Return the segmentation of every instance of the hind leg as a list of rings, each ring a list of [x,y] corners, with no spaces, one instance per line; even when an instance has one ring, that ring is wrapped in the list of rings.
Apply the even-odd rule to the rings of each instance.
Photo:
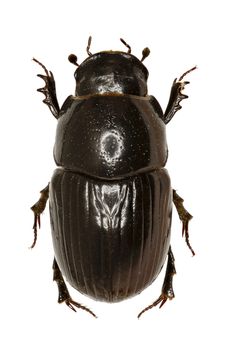
[[[157,299],[150,305],[145,308],[138,314],[138,319],[145,312],[156,306],[160,303],[160,308],[163,306],[168,299],[170,300],[174,298],[173,283],[173,277],[176,272],[175,265],[175,261],[170,245],[168,253],[168,258],[166,271],[161,294],[158,299]]]
[[[82,309],[86,311],[96,318],[96,315],[90,310],[84,306],[74,301],[71,297],[69,293],[68,289],[64,280],[61,272],[55,258],[54,257],[53,266],[53,280],[57,283],[58,289],[58,303],[63,303],[64,301],[66,305],[72,310],[76,312],[76,310],[74,307]]]

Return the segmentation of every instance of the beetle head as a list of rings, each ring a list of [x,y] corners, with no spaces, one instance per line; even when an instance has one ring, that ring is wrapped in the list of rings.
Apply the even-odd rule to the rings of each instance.
[[[79,96],[95,94],[127,94],[143,96],[147,95],[147,85],[148,71],[142,62],[148,55],[150,51],[148,48],[143,50],[143,56],[141,60],[131,54],[131,47],[122,39],[123,44],[128,48],[128,52],[116,51],[105,51],[93,54],[90,52],[91,36],[88,41],[87,52],[89,57],[81,63],[75,72],[76,86],[76,95]],[[69,55],[69,61],[77,65],[77,58],[73,55]]]

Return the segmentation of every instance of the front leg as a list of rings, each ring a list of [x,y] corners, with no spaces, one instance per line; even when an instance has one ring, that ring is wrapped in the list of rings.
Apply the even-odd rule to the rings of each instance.
[[[48,71],[44,65],[36,59],[34,57],[33,60],[41,66],[44,70],[46,75],[44,75],[38,74],[37,76],[43,79],[45,83],[45,86],[41,88],[37,89],[37,90],[45,95],[45,99],[43,101],[49,108],[51,112],[54,116],[57,120],[58,119],[60,110],[56,94],[56,90],[54,77],[51,71]]]
[[[178,80],[176,78],[173,82],[172,88],[171,89],[170,98],[165,112],[163,118],[164,123],[167,124],[172,119],[176,112],[182,108],[180,104],[180,102],[184,99],[188,98],[188,96],[182,93],[182,91],[186,85],[190,83],[187,81],[183,81],[183,78],[189,73],[197,68],[196,66],[189,70],[184,73]]]

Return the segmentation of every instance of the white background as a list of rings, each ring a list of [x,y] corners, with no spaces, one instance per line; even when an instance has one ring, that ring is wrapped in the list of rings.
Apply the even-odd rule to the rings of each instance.
[[[225,130],[225,98],[226,94],[225,79],[226,64],[225,43],[225,18],[224,1],[186,1],[180,0],[160,1],[75,1],[24,1],[1,1],[0,16],[1,49],[0,68],[1,127],[0,132],[1,171],[0,264],[1,268],[0,307],[0,349],[81,349],[156,349],[225,349],[225,254],[226,250],[225,229],[226,224],[225,203]],[[48,182],[55,166],[52,157],[56,121],[41,101],[43,97],[35,90],[44,84],[36,76],[42,69],[30,60],[33,56],[42,61],[55,74],[59,103],[74,91],[74,66],[67,61],[68,54],[75,53],[80,64],[86,57],[86,47],[89,34],[93,36],[91,53],[109,49],[124,50],[123,46],[119,40],[121,36],[131,45],[133,54],[140,57],[144,47],[149,46],[151,54],[144,62],[150,72],[149,93],[155,95],[164,109],[167,103],[172,80],[197,63],[199,69],[187,77],[191,84],[185,88],[189,99],[182,102],[183,107],[167,127],[169,152],[168,168],[173,186],[185,200],[185,205],[194,216],[190,228],[191,241],[197,254],[193,259],[181,237],[181,226],[175,211],[173,217],[172,244],[176,260],[177,274],[174,281],[176,297],[173,301],[167,302],[163,309],[156,308],[145,314],[139,321],[135,318],[139,311],[159,296],[164,275],[162,273],[154,284],[140,295],[122,303],[111,305],[94,301],[81,295],[77,291],[70,289],[74,298],[88,306],[100,317],[96,320],[82,311],[74,313],[65,306],[57,304],[57,287],[52,281],[51,263],[53,258],[48,209],[42,217],[42,226],[36,248],[32,251],[27,248],[32,242],[32,213],[29,208],[38,198],[39,192]]]

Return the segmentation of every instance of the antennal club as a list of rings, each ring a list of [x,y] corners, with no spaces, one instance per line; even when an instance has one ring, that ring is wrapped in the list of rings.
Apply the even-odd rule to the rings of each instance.
[[[70,54],[68,57],[69,62],[77,66],[79,66],[79,64],[77,62],[77,56],[73,54]]]
[[[120,38],[120,40],[128,49],[127,53],[131,53],[131,47],[123,40],[125,39]]]
[[[147,47],[143,49],[142,53],[142,57],[141,62],[143,62],[145,58],[147,58],[148,57],[150,53],[150,49]]]

